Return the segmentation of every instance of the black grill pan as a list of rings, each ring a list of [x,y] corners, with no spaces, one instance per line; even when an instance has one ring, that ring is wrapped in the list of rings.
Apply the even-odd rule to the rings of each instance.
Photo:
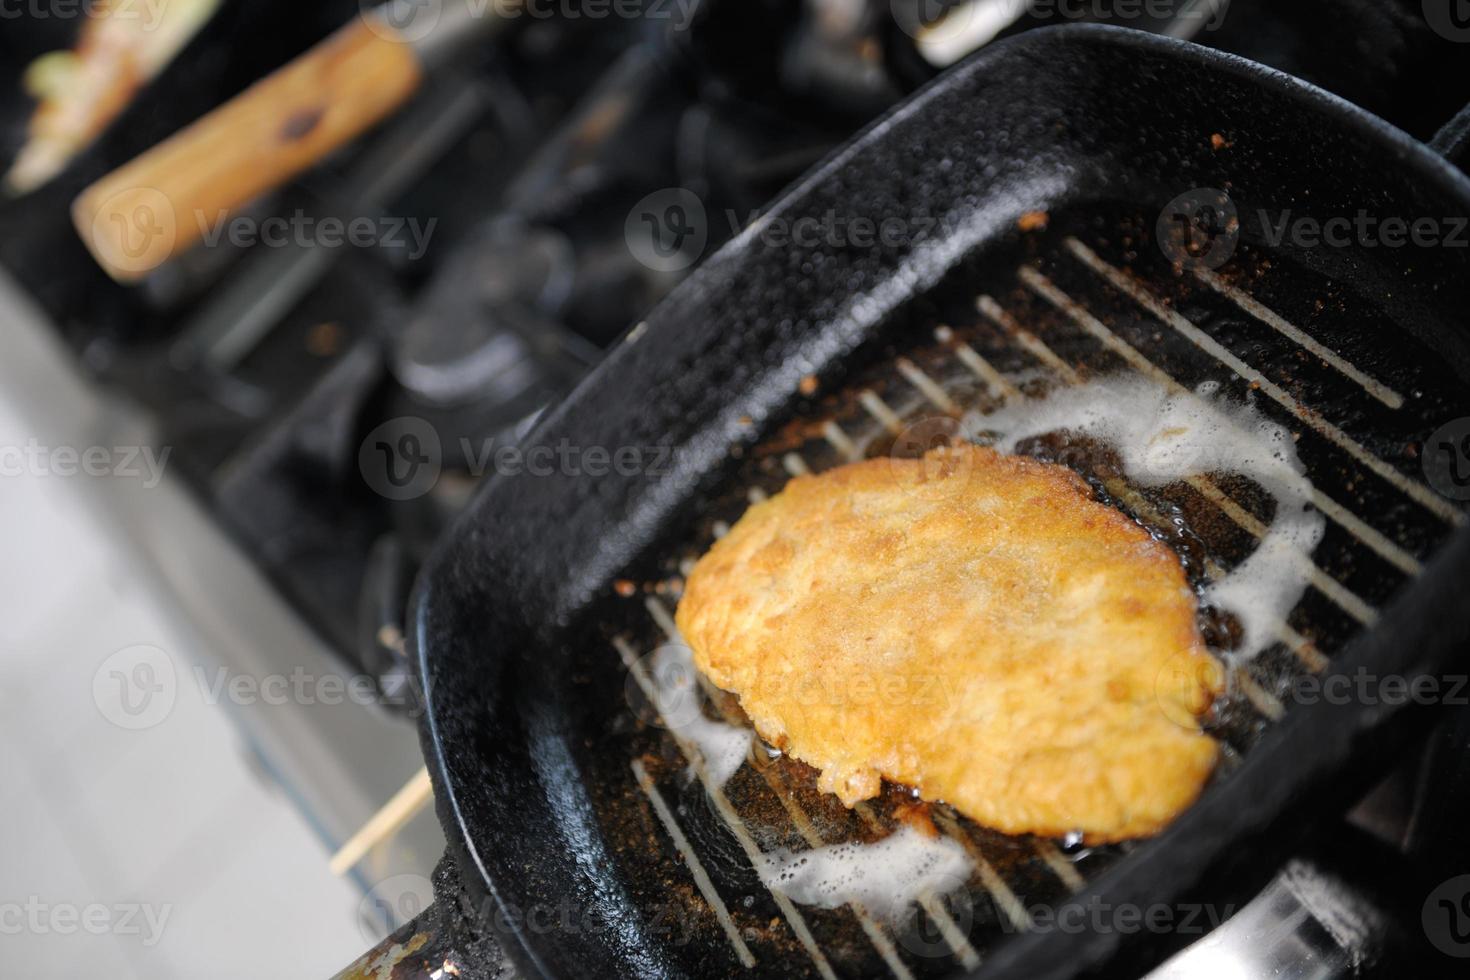
[[[1433,708],[1290,702],[1302,674],[1438,675],[1461,665],[1470,611],[1463,599],[1470,549],[1459,504],[1428,485],[1421,460],[1439,426],[1470,413],[1470,249],[1271,244],[1248,219],[1214,289],[1154,239],[1169,202],[1196,188],[1224,190],[1237,210],[1436,218],[1445,229],[1470,213],[1470,180],[1423,145],[1330,95],[1253,63],[1179,42],[1111,28],[1070,27],[1026,33],[985,52],[939,79],[809,175],[631,331],[592,376],[529,437],[528,446],[639,450],[642,468],[595,475],[575,465],[494,477],[421,578],[411,624],[427,707],[422,731],[438,806],[471,910],[460,929],[493,930],[527,976],[1059,976],[1142,969],[1182,939],[1095,929],[1016,935],[1015,907],[1094,900],[1111,906],[1224,900],[1249,893],[1314,815],[1338,812]],[[815,793],[804,766],[754,755],[717,799],[688,777],[679,745],[649,717],[627,669],[661,642],[661,616],[675,607],[680,572],[754,497],[777,490],[790,474],[885,450],[885,430],[942,410],[933,391],[980,409],[1005,391],[1149,367],[1188,387],[1209,379],[1299,434],[1299,453],[1334,516],[1313,559],[1322,577],[1284,624],[1295,637],[1242,668],[1215,722],[1229,759],[1202,799],[1158,839],[1095,850],[953,826],[995,874],[915,921],[930,943],[846,909],[787,911],[750,871],[747,849],[880,836],[896,814],[895,793],[854,815]],[[1183,488],[1172,499],[1114,499],[1147,525],[1170,506],[1189,518],[1191,567],[1238,562],[1250,549],[1241,524],[1198,519],[1204,505]],[[774,241],[760,229],[840,219],[902,220],[911,234],[862,246]],[[1328,360],[1241,305],[1243,294],[1335,356]],[[1011,317],[1011,328],[976,309],[982,294]],[[1342,364],[1399,397],[1374,397]],[[707,711],[739,712],[716,695]]]

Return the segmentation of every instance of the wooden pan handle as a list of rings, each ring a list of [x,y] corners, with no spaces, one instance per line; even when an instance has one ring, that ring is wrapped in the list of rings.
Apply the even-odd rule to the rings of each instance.
[[[81,237],[101,266],[119,282],[135,282],[188,248],[236,208],[285,183],[396,110],[420,85],[424,72],[413,47],[382,18],[359,17],[320,44],[195,123],[89,187],[75,201],[71,214]]]

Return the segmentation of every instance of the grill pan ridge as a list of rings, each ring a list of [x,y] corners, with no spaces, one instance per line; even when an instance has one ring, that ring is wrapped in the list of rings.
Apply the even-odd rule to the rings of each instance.
[[[815,171],[661,305],[528,441],[668,450],[656,473],[494,477],[418,583],[412,634],[425,685],[424,740],[441,816],[462,874],[505,912],[565,901],[580,923],[549,932],[501,924],[511,955],[529,975],[748,973],[755,975],[1071,975],[1106,963],[1136,969],[1168,951],[1109,931],[1020,936],[1018,904],[1093,898],[1119,907],[1249,891],[1261,855],[1288,846],[1293,816],[1340,805],[1372,756],[1389,751],[1406,717],[1380,705],[1279,705],[1302,672],[1437,673],[1464,642],[1469,615],[1456,595],[1470,560],[1460,512],[1429,492],[1400,449],[1469,410],[1470,347],[1454,316],[1470,305],[1469,259],[1448,249],[1408,256],[1269,247],[1247,235],[1217,284],[1173,274],[1150,235],[1160,207],[1191,187],[1224,187],[1240,205],[1311,210],[1365,206],[1401,216],[1470,214],[1470,181],[1410,139],[1320,91],[1240,59],[1115,28],[1071,27],[1030,33],[992,49],[945,76]],[[1160,838],[1133,846],[1077,850],[985,832],[938,808],[940,827],[966,840],[981,858],[969,897],[920,912],[936,940],[919,948],[858,910],[794,910],[765,892],[749,867],[749,851],[882,835],[903,802],[892,794],[853,814],[816,795],[802,766],[755,753],[724,793],[688,780],[680,747],[638,707],[640,658],[664,640],[678,585],[629,597],[613,583],[671,581],[745,506],[793,474],[883,450],[894,426],[1118,371],[1152,371],[1185,387],[1213,379],[1301,434],[1301,454],[1331,513],[1310,592],[1285,623],[1284,640],[1238,674],[1214,724],[1229,757],[1203,799]],[[1195,578],[1249,553],[1250,521],[1270,518],[1242,487],[1236,518],[1203,521],[1209,487],[1132,494],[1084,452],[1079,465],[1101,493],[1163,535],[1176,505],[1192,537],[1180,543]],[[933,234],[901,245],[856,249],[765,245],[761,224],[832,211],[851,216],[932,218]],[[1256,301],[1343,357],[1323,359],[1249,310]],[[1045,231],[1017,232],[1018,217],[1042,209],[1051,215]],[[712,691],[709,711],[739,714],[732,700]]]

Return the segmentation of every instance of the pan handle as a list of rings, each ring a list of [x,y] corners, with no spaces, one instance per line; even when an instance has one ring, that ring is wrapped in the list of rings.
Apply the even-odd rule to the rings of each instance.
[[[436,901],[423,913],[391,934],[335,976],[333,980],[433,980],[470,974],[461,965],[452,943],[440,902]]]
[[[524,975],[515,968],[491,923],[495,900],[483,893],[470,894],[463,889],[456,859],[446,852],[432,874],[434,898],[426,909],[337,974],[333,980],[448,980],[455,977],[474,977],[486,980],[509,980]]]

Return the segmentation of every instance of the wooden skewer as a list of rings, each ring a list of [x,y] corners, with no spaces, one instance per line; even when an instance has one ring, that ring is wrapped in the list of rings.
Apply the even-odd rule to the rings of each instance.
[[[428,771],[425,766],[352,836],[332,857],[329,866],[334,875],[342,876],[358,863],[370,850],[394,835],[426,806],[433,799],[432,786]]]
[[[211,225],[263,193],[290,179],[355,137],[402,104],[419,86],[423,74],[410,46],[360,17],[315,49],[168,140],[90,186],[73,205],[73,220],[83,241],[106,272],[122,283],[140,279],[205,236]]]
[[[427,73],[519,16],[521,0],[465,0],[425,6],[402,0],[361,14],[323,42],[188,127],[91,185],[73,202],[72,217],[78,233],[101,267],[119,283],[137,282],[206,236],[217,234],[236,210],[297,176],[393,113],[418,90]],[[401,28],[395,23],[404,9],[422,16]]]

